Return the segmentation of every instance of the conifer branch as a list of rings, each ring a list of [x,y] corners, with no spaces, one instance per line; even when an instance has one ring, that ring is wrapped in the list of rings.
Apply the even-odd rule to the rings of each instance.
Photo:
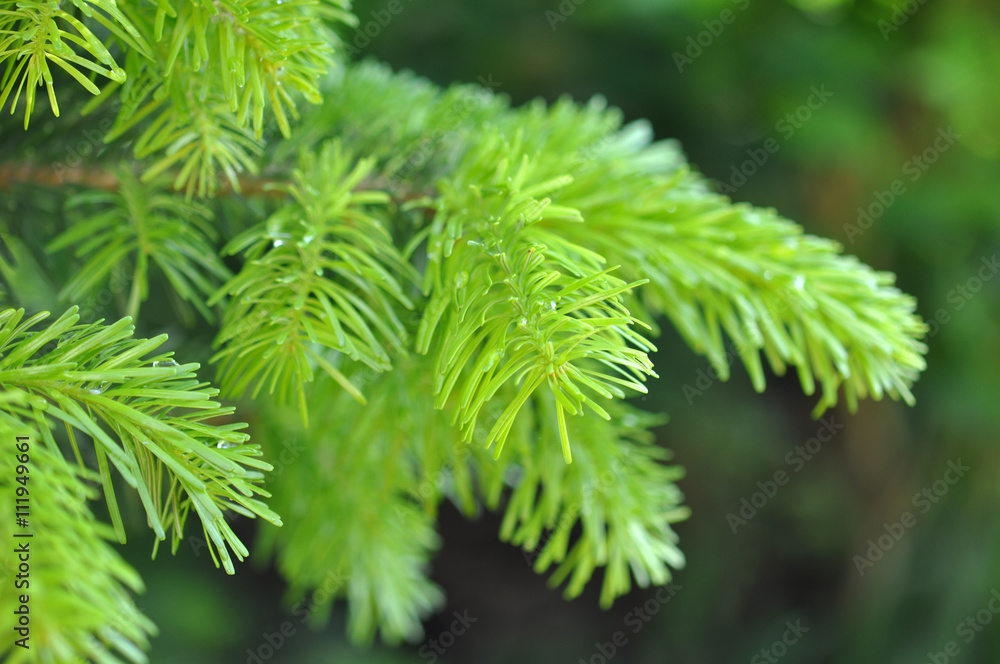
[[[148,297],[149,268],[152,262],[160,269],[180,297],[191,304],[210,322],[215,319],[204,300],[231,274],[218,257],[213,241],[219,237],[211,223],[211,211],[203,205],[184,201],[156,187],[141,184],[127,168],[121,168],[118,175],[120,186],[115,194],[92,191],[71,196],[66,203],[70,218],[77,217],[74,224],[46,247],[51,252],[74,247],[76,257],[87,257],[86,262],[66,284],[60,293],[60,298],[72,302],[80,301],[101,286],[115,267],[131,263],[133,267],[132,285],[126,314],[134,318],[138,316],[140,304]]]
[[[761,354],[779,376],[790,366],[796,367],[804,393],[812,395],[818,382],[821,392],[814,416],[836,404],[842,386],[849,410],[855,410],[859,399],[887,395],[913,403],[910,387],[924,367],[925,345],[919,341],[927,327],[915,314],[915,300],[895,288],[892,274],[874,271],[853,257],[843,256],[839,243],[805,234],[799,226],[779,217],[773,210],[756,209],[709,192],[704,182],[685,168],[677,168],[675,152],[623,134],[613,139],[619,153],[583,172],[555,198],[561,203],[576,206],[587,220],[584,225],[559,227],[568,238],[591,243],[611,260],[621,263],[628,278],[648,277],[636,303],[650,315],[665,314],[695,351],[706,354],[723,380],[730,375],[723,333],[727,334],[758,391],[765,389]]]
[[[227,546],[242,560],[248,553],[223,517],[224,508],[280,524],[279,517],[254,496],[269,496],[257,484],[272,466],[255,458],[261,451],[248,443],[241,423],[215,425],[209,422],[232,415],[233,410],[210,400],[218,392],[197,381],[194,373],[198,364],[179,365],[164,353],[151,360],[142,359],[163,343],[167,335],[147,340],[134,340],[128,317],[108,326],[99,324],[79,325],[75,306],[45,329],[31,329],[48,316],[42,313],[25,320],[23,310],[0,311],[0,389],[23,396],[24,405],[4,406],[3,410],[13,417],[34,423],[38,433],[53,452],[58,452],[52,420],[60,421],[75,435],[90,437],[98,460],[104,470],[108,462],[139,495],[149,523],[159,540],[165,539],[167,530],[172,532],[174,550],[182,537],[187,514],[193,506],[200,519],[214,559],[218,556],[228,573],[235,573]],[[101,472],[104,492],[118,538],[126,541],[109,473]]]
[[[419,641],[423,632],[421,619],[443,603],[443,593],[426,575],[431,555],[440,543],[434,525],[437,485],[421,476],[421,466],[413,461],[439,453],[458,442],[455,431],[431,404],[425,378],[416,369],[421,362],[402,360],[404,369],[372,375],[367,404],[361,404],[329,377],[321,376],[310,387],[310,407],[314,421],[307,431],[289,411],[267,409],[273,451],[277,451],[277,441],[290,439],[302,456],[272,476],[272,489],[285,523],[281,530],[266,528],[261,534],[259,554],[276,557],[278,567],[290,583],[289,600],[300,601],[311,591],[317,591],[308,601],[313,624],[325,625],[333,599],[346,597],[349,606],[348,633],[354,643],[369,643],[378,632],[386,642]],[[366,374],[357,365],[353,380]]]
[[[654,374],[646,353],[654,346],[628,327],[637,322],[622,304],[622,294],[643,282],[626,283],[612,276],[600,256],[551,234],[537,235],[532,232],[545,221],[578,222],[582,220],[574,209],[549,204],[548,198],[535,198],[565,186],[563,178],[540,182],[531,178],[533,164],[526,155],[521,159],[519,142],[509,144],[496,135],[472,149],[455,173],[455,189],[445,189],[429,232],[429,263],[424,282],[425,291],[433,293],[418,336],[417,351],[429,352],[435,339],[437,407],[444,408],[454,390],[458,393],[454,419],[469,440],[480,410],[508,380],[523,386],[487,435],[486,446],[497,443],[497,457],[520,408],[543,383],[556,395],[556,413],[565,461],[572,459],[564,415],[582,415],[585,406],[607,419],[607,413],[584,389],[606,398],[625,396],[622,387],[645,393],[641,380]]]
[[[296,460],[270,476],[271,508],[261,503],[264,463],[229,416],[190,365],[176,366],[166,353],[145,360],[165,339],[132,340],[130,323],[79,325],[73,310],[41,331],[18,310],[0,312],[0,428],[17,420],[35,428],[57,465],[65,447],[90,437],[115,534],[124,539],[110,468],[138,493],[159,540],[173,530],[175,548],[192,505],[227,570],[247,551],[221,518],[223,508],[287,525],[261,529],[262,552],[274,556],[295,597],[324,588],[311,613],[315,623],[325,622],[333,597],[348,598],[350,635],[354,641],[417,639],[422,618],[443,600],[425,570],[438,543],[433,524],[441,500],[451,500],[467,516],[505,504],[501,538],[535,553],[534,566],[573,597],[603,567],[602,606],[637,585],[665,584],[684,563],[671,524],[687,516],[667,452],[653,445],[649,429],[662,421],[623,403],[655,374],[648,356],[659,320],[670,320],[694,352],[706,355],[723,378],[728,377],[727,336],[758,389],[764,389],[763,356],[778,375],[794,365],[806,394],[820,389],[818,412],[836,403],[841,387],[851,408],[864,396],[912,399],[909,387],[923,368],[923,324],[892,281],[777,215],[716,196],[672,142],[653,143],[648,123],[629,124],[599,97],[584,106],[567,99],[510,109],[506,98],[472,85],[439,90],[426,81],[366,63],[323,75],[333,56],[320,47],[333,23],[353,21],[340,0],[163,2],[155,13],[124,3],[120,13],[137,34],[100,31],[128,79],[107,85],[87,111],[116,96],[122,103],[108,141],[129,133],[140,162],[115,171],[59,169],[15,163],[0,167],[0,184],[16,202],[32,185],[81,185],[54,222],[71,221],[49,252],[75,248],[83,269],[58,273],[63,297],[74,302],[94,292],[116,266],[135,274],[127,311],[138,314],[153,261],[183,297],[213,325],[212,306],[224,309],[212,358],[227,396],[279,396],[260,408],[260,439],[272,459],[290,435],[300,441]],[[17,269],[0,255],[0,270],[16,298],[26,276],[42,277],[24,242],[10,243]],[[150,631],[138,620],[108,643],[129,657]],[[0,60],[7,56],[6,86],[17,62],[0,16]],[[107,595],[136,586],[109,561]],[[265,146],[262,129],[269,120],[287,140]],[[89,470],[70,480],[53,471],[53,481],[85,487]],[[223,265],[215,243],[240,266],[234,277]],[[317,103],[295,125],[298,97]],[[232,194],[207,206],[189,199],[221,192]],[[66,424],[71,436],[57,442],[53,422]],[[298,418],[280,404],[298,401]],[[82,37],[72,48],[97,49]]]
[[[12,664],[44,660],[34,655],[43,650],[61,661],[74,661],[76,655],[114,664],[124,660],[139,664],[148,661],[144,652],[157,628],[135,605],[129,592],[143,592],[141,579],[108,542],[115,537],[112,528],[96,520],[87,502],[97,497],[93,486],[100,481],[97,473],[75,466],[42,443],[36,430],[9,415],[10,408],[27,406],[28,395],[23,392],[0,392],[0,529],[5,543],[28,549],[29,571],[14,586],[20,560],[18,554],[6,551],[0,557],[0,576],[7,587],[0,597],[0,627],[7,636],[0,644],[0,658]],[[19,639],[17,610],[22,594],[30,597],[30,630],[23,649],[15,643]],[[15,528],[15,505],[17,496],[28,496],[28,528]],[[27,531],[32,537],[14,537],[15,531],[23,536]],[[15,465],[19,459],[28,462]]]
[[[395,307],[413,308],[404,289],[416,279],[415,271],[395,247],[384,222],[376,215],[390,202],[385,192],[355,190],[372,168],[371,159],[352,164],[352,158],[335,142],[324,145],[316,156],[304,151],[292,184],[282,188],[293,199],[264,222],[233,239],[224,250],[229,254],[243,253],[246,261],[241,271],[209,300],[210,305],[229,297],[223,325],[215,344],[221,348],[211,360],[219,362],[222,387],[228,394],[241,395],[253,384],[252,396],[256,396],[266,383],[270,394],[277,389],[280,404],[296,395],[303,421],[308,421],[304,386],[313,380],[316,367],[327,373],[359,400],[364,398],[344,377],[331,350],[382,372],[391,368],[390,355],[407,346],[407,331],[399,318]]]
[[[690,510],[680,505],[683,497],[674,482],[685,475],[681,467],[664,465],[669,451],[655,445],[648,429],[666,420],[619,402],[613,402],[607,407],[612,416],[606,421],[589,416],[568,421],[577,452],[570,466],[549,448],[535,444],[534,440],[555,438],[559,433],[553,423],[556,401],[547,393],[539,393],[515,427],[512,462],[519,470],[519,478],[507,504],[499,537],[532,552],[534,570],[542,573],[555,563],[558,567],[549,581],[554,587],[569,579],[565,594],[568,599],[579,595],[598,567],[605,567],[600,602],[607,609],[618,596],[629,593],[632,574],[640,587],[666,584],[671,578],[670,568],[681,569],[686,562],[677,545],[678,539],[670,524],[687,518]],[[570,540],[577,524],[581,525],[575,541]],[[496,507],[496,496],[492,498],[491,507]]]

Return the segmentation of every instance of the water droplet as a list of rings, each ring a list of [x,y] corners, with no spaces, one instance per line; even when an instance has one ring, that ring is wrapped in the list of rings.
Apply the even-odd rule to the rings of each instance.
[[[280,240],[274,240],[272,244],[274,248],[280,247],[284,245],[284,241],[279,239]]]
[[[168,359],[166,360],[158,361],[154,361],[152,365],[154,367],[174,367],[179,366],[177,362],[172,359]]]
[[[503,349],[498,350],[493,352],[488,359],[486,364],[483,370],[486,371],[490,370],[499,360],[501,360],[505,353]]]
[[[302,246],[310,244],[315,238],[315,233],[309,233],[303,237],[299,244]]]
[[[772,280],[774,276],[773,272],[769,270],[765,270],[763,274],[763,278],[766,280]]]
[[[676,212],[677,208],[676,205],[671,205],[667,206],[666,211],[668,214],[672,214]]]
[[[528,322],[526,317],[521,317],[518,322],[518,325],[523,327],[527,325],[527,321]]]
[[[797,275],[794,280],[793,284],[795,289],[800,291],[804,290],[805,281],[805,277],[801,275]]]
[[[547,304],[549,310],[554,311],[556,310],[557,306],[555,301],[554,300],[550,300]]]
[[[227,449],[235,447],[239,444],[221,441],[217,443],[216,447],[220,449]],[[279,0],[279,5],[281,1]]]

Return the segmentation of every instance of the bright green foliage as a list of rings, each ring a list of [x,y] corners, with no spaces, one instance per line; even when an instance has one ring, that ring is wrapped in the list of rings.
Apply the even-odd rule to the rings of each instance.
[[[159,2],[156,13],[124,1],[120,10],[144,41],[124,53],[125,84],[107,88],[101,100],[121,99],[108,140],[134,131],[132,156],[106,151],[87,168],[115,175],[109,192],[86,186],[39,200],[17,190],[0,202],[45,226],[45,242],[8,242],[13,261],[0,256],[10,302],[45,301],[45,290],[25,287],[50,266],[63,304],[98,298],[114,270],[133,275],[125,311],[137,316],[140,302],[157,297],[187,303],[203,314],[177,335],[188,346],[215,348],[211,363],[226,397],[249,400],[264,457],[280,467],[269,476],[270,507],[257,500],[265,464],[233,424],[208,424],[233,412],[211,400],[217,392],[194,378],[195,365],[172,366],[166,354],[143,360],[166,339],[133,340],[129,321],[79,326],[72,311],[38,333],[12,309],[5,312],[0,387],[20,400],[8,412],[35,427],[53,456],[89,437],[115,529],[124,538],[110,468],[138,492],[157,537],[172,529],[175,548],[192,505],[228,571],[246,552],[222,518],[222,508],[264,517],[260,545],[289,582],[292,600],[307,599],[314,623],[325,622],[334,597],[349,600],[349,632],[355,641],[418,639],[422,618],[442,602],[442,593],[426,576],[437,541],[434,525],[440,501],[451,500],[468,517],[483,509],[505,511],[500,537],[535,555],[534,566],[573,598],[602,567],[604,607],[633,586],[666,583],[684,562],[671,524],[687,517],[668,452],[653,444],[650,429],[664,420],[626,404],[655,374],[648,353],[665,318],[727,378],[729,339],[758,389],[765,387],[762,354],[777,374],[794,365],[807,394],[821,387],[817,412],[836,403],[841,386],[851,409],[863,396],[905,398],[923,365],[922,324],[890,275],[875,272],[769,210],[731,203],[690,170],[675,143],[654,143],[646,123],[627,124],[600,99],[509,108],[506,99],[474,85],[440,91],[427,82],[370,63],[338,68],[324,78],[331,25],[350,21],[338,2]],[[264,146],[265,99],[284,141]],[[292,90],[316,103],[295,126]],[[233,191],[212,200],[190,201],[215,191],[221,177]],[[266,174],[266,181],[239,182],[239,171]],[[50,425],[55,418],[68,426],[58,440]],[[20,219],[2,212],[8,234]],[[12,158],[35,153],[17,143]]]
[[[53,454],[60,453],[54,430],[55,421],[63,423],[73,452],[82,465],[78,435],[91,439],[113,525],[120,541],[126,541],[110,472],[111,467],[138,493],[151,528],[161,541],[170,529],[175,551],[191,507],[197,512],[213,551],[229,573],[235,572],[228,548],[241,560],[248,552],[223,517],[224,508],[249,516],[258,515],[279,524],[279,518],[254,495],[269,495],[256,484],[271,465],[258,459],[259,448],[245,443],[249,435],[239,432],[246,424],[211,425],[208,421],[231,414],[234,410],[210,399],[218,392],[195,379],[196,364],[178,365],[167,353],[144,359],[167,339],[165,335],[147,340],[133,340],[131,322],[127,317],[107,327],[99,324],[80,325],[74,308],[46,328],[34,332],[32,328],[47,316],[42,313],[23,321],[23,309],[0,312],[0,385],[5,393],[25,396],[4,407],[4,412],[32,425]]]
[[[27,407],[28,397],[24,392],[4,392],[0,397],[0,527],[5,543],[29,543],[30,559],[29,585],[12,590],[20,561],[9,549],[0,554],[0,580],[5,586],[0,601],[5,627],[18,605],[21,592],[30,596],[31,626],[30,651],[13,645],[18,636],[11,629],[0,644],[0,657],[11,664],[36,661],[35,654],[44,650],[47,661],[71,662],[81,655],[98,662],[145,662],[149,636],[155,634],[156,628],[134,604],[130,593],[144,590],[140,577],[107,541],[114,538],[113,528],[96,520],[87,504],[97,496],[93,485],[101,481],[97,473],[68,464],[61,454],[40,441],[36,432],[23,421],[11,416],[11,410]],[[18,486],[30,491],[29,529],[15,527],[15,499]],[[15,463],[25,448],[28,464]],[[19,464],[30,468],[25,476],[16,472]],[[14,538],[14,532],[32,534],[32,538]],[[30,442],[18,450],[18,436]],[[15,479],[20,476],[28,478],[24,485]]]
[[[839,243],[803,234],[801,228],[770,211],[730,203],[724,197],[707,193],[687,170],[671,171],[655,161],[655,150],[622,141],[614,157],[588,169],[561,193],[557,201],[578,208],[587,220],[586,227],[567,227],[565,235],[574,240],[601,243],[609,260],[622,265],[625,278],[649,277],[650,283],[640,295],[646,312],[667,315],[693,349],[707,355],[720,376],[730,375],[722,331],[728,335],[759,392],[765,388],[760,351],[778,375],[784,374],[787,364],[797,367],[804,393],[813,394],[818,380],[823,390],[816,414],[835,404],[842,384],[849,408],[855,411],[859,397],[881,398],[884,393],[913,402],[908,387],[924,367],[924,345],[917,340],[925,326],[913,315],[915,301],[892,287],[894,275],[872,271],[852,257],[842,257]]]
[[[270,377],[269,394],[279,387],[279,400],[283,404],[293,392],[298,395],[304,421],[309,421],[305,407],[305,385],[313,380],[313,366],[318,366],[363,401],[326,355],[332,349],[379,371],[391,369],[389,352],[396,353],[406,344],[406,332],[395,311],[396,306],[413,307],[402,286],[417,280],[413,269],[394,247],[385,223],[376,216],[390,204],[385,192],[353,191],[371,170],[370,159],[354,165],[337,143],[326,143],[316,156],[303,152],[299,168],[293,172],[294,184],[283,187],[292,200],[261,224],[233,239],[223,252],[245,255],[244,269],[221,289],[211,303],[230,295],[219,343],[226,345],[213,359],[219,361],[222,386],[227,392],[239,397],[252,381],[254,398]]]
[[[640,381],[653,369],[644,351],[654,347],[627,327],[635,321],[622,303],[621,294],[643,282],[625,283],[613,276],[600,255],[539,227],[562,222],[584,222],[576,210],[551,205],[544,195],[565,185],[565,178],[526,186],[533,171],[530,158],[495,134],[468,152],[437,202],[434,222],[429,228],[428,268],[425,274],[424,291],[432,293],[417,341],[417,351],[428,352],[443,317],[436,350],[437,408],[443,408],[454,390],[458,401],[455,417],[469,440],[480,410],[508,380],[523,385],[486,437],[487,447],[497,441],[497,457],[522,404],[544,383],[554,394],[564,457],[572,461],[565,421],[566,414],[581,415],[585,405],[607,420],[610,416],[581,387],[606,398],[625,396],[619,386],[646,392]]]
[[[104,26],[115,40],[132,48],[136,53],[149,58],[150,47],[112,0],[74,0],[73,4],[78,12],[68,12],[58,0],[41,0],[36,2],[10,3],[0,9],[0,64],[6,65],[3,77],[0,81],[0,111],[10,97],[12,112],[17,105],[21,92],[25,93],[26,106],[24,124],[27,129],[35,101],[37,88],[44,84],[54,115],[59,116],[59,109],[53,84],[53,73],[49,63],[67,72],[88,91],[95,95],[101,92],[90,77],[79,69],[83,68],[120,84],[127,76],[103,42],[91,30]]]
[[[145,182],[176,166],[173,186],[201,195],[215,193],[221,174],[237,190],[239,171],[255,171],[268,103],[282,135],[290,135],[290,116],[295,119],[298,95],[314,103],[321,100],[317,82],[333,63],[334,25],[357,21],[347,10],[347,0],[289,0],[278,4],[270,0],[157,0],[154,12],[148,3],[131,0],[117,4],[109,0],[73,0],[76,11],[67,12],[57,0],[18,3],[13,10],[0,9],[0,64],[6,67],[0,86],[0,110],[10,96],[13,113],[22,89],[26,89],[25,129],[30,121],[38,85],[45,84],[54,115],[59,116],[50,62],[64,70],[96,98],[88,110],[117,93],[116,122],[104,141],[110,141],[143,124],[133,147],[137,158],[159,155],[143,172]],[[101,89],[95,84],[96,74],[112,81]],[[103,42],[94,33],[108,35]]]
[[[322,589],[309,598],[310,617],[315,625],[325,624],[333,598],[341,595],[350,601],[349,633],[355,641],[370,641],[378,629],[385,640],[418,639],[422,632],[420,619],[443,602],[443,593],[427,578],[430,556],[439,543],[434,528],[435,505],[441,497],[438,483],[453,466],[457,475],[468,482],[469,474],[455,431],[431,404],[424,374],[418,373],[418,362],[402,360],[404,369],[373,375],[368,403],[363,405],[328,377],[320,377],[310,386],[313,421],[306,431],[291,413],[271,412],[265,454],[288,450],[296,460],[277,469],[273,476],[274,508],[282,513],[284,527],[262,530],[261,554],[278,553],[278,567],[290,583],[290,596],[297,601],[312,589]],[[433,467],[426,464],[428,454],[442,455]],[[295,487],[311,487],[308,499]]]
[[[607,421],[572,419],[569,424],[576,452],[573,463],[567,465],[553,447],[532,444],[538,433],[550,439],[558,436],[551,413],[557,401],[547,394],[532,400],[535,416],[518,421],[515,455],[521,475],[509,499],[500,537],[535,553],[534,570],[541,572],[558,563],[550,584],[557,585],[568,578],[567,599],[579,595],[597,567],[605,567],[600,605],[608,608],[615,598],[631,590],[630,569],[640,587],[666,584],[672,576],[669,567],[682,568],[685,562],[670,524],[688,518],[689,509],[679,506],[683,496],[673,483],[684,475],[681,468],[660,463],[669,458],[669,451],[654,445],[648,428],[665,420],[616,401],[608,407],[613,416]],[[571,543],[570,536],[577,522],[582,528],[580,536]]]

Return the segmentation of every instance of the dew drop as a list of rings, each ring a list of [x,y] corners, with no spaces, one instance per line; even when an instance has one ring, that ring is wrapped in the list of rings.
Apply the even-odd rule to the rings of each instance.
[[[274,248],[280,247],[284,245],[284,241],[279,239],[280,240],[274,240],[272,244]]]
[[[553,300],[549,300],[547,304],[549,310],[554,311],[556,310],[557,306],[555,301]]]
[[[484,372],[490,370],[498,361],[502,359],[505,353],[504,349],[499,349],[491,354],[484,368]]]
[[[794,280],[793,285],[795,289],[800,291],[804,290],[805,281],[805,277],[801,275],[797,275]]]
[[[221,441],[217,443],[216,447],[220,449],[227,449],[235,447],[239,444],[235,443],[231,443]]]
[[[774,276],[773,272],[769,270],[765,270],[763,274],[763,278],[766,280],[772,280]]]
[[[154,361],[152,365],[154,367],[174,367],[179,366],[177,362],[172,359],[168,359],[166,360],[158,361]]]

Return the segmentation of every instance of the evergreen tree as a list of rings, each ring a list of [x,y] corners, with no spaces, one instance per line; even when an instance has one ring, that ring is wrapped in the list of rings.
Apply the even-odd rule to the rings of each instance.
[[[275,560],[294,601],[307,597],[313,622],[324,623],[334,598],[345,597],[354,641],[417,639],[443,594],[428,578],[438,505],[448,499],[469,517],[482,510],[503,511],[500,538],[532,552],[533,566],[574,597],[602,567],[602,606],[636,585],[665,584],[685,562],[671,525],[688,516],[675,482],[683,473],[650,433],[663,419],[627,403],[656,374],[648,355],[665,320],[726,380],[731,357],[739,357],[757,390],[764,390],[764,360],[778,376],[794,366],[804,393],[817,396],[816,416],[844,397],[851,410],[864,397],[913,399],[909,388],[923,367],[923,325],[890,274],[876,272],[774,212],[729,201],[689,167],[675,142],[655,142],[647,122],[628,123],[601,99],[511,107],[490,79],[444,89],[373,63],[350,63],[336,30],[357,25],[345,0],[36,1],[0,4],[0,194],[2,301],[0,317],[0,577],[0,632],[17,634],[19,606],[30,605],[29,650],[4,637],[0,652],[9,662],[142,661],[154,626],[133,603],[143,582],[115,551],[137,506],[158,541],[200,540],[230,575],[249,552],[228,524],[232,515],[262,518],[254,556]],[[14,591],[21,563],[7,543],[30,541],[30,588]],[[184,531],[192,508],[202,533]],[[95,514],[101,497],[110,523]]]

